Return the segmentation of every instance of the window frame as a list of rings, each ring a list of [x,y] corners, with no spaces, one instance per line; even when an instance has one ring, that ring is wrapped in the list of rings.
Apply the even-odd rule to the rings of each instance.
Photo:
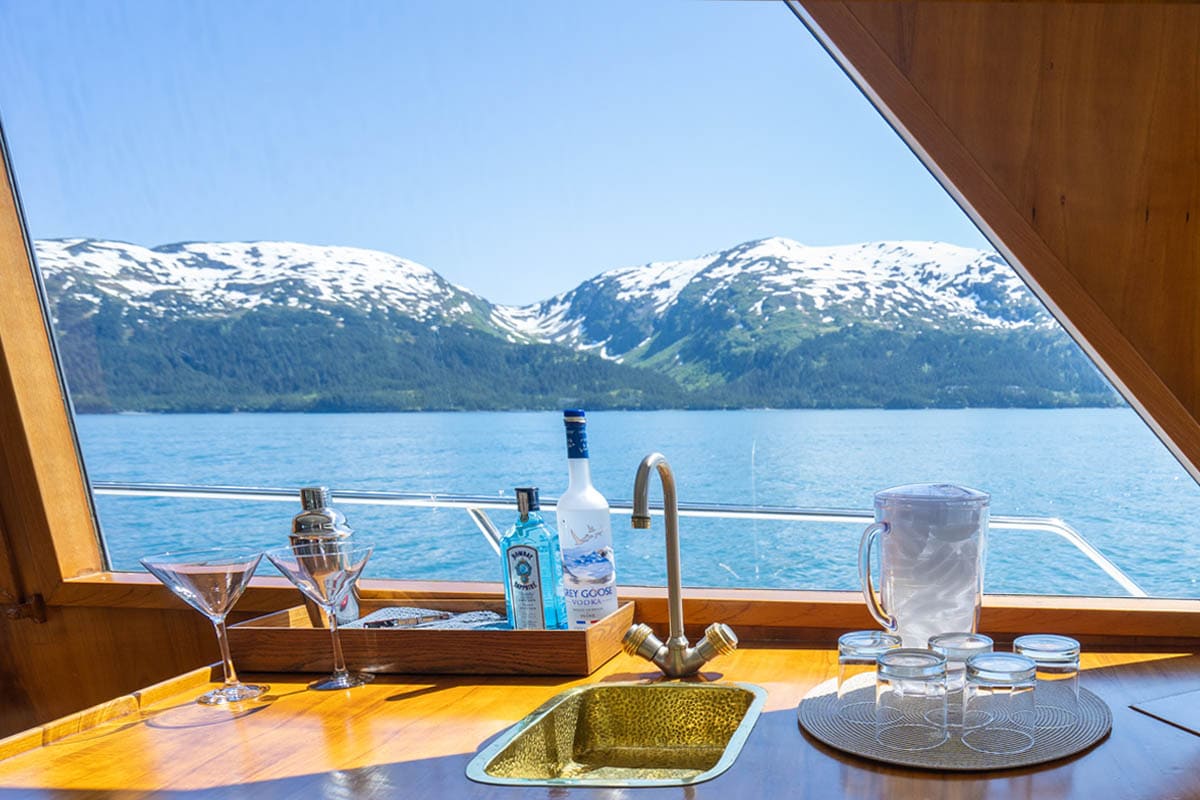
[[[0,603],[11,604],[40,595],[48,607],[179,609],[184,605],[149,574],[107,571],[86,474],[78,449],[69,398],[58,365],[41,285],[24,225],[6,143],[0,138],[0,282],[5,289],[5,301],[0,303]],[[1003,638],[1031,630],[1049,630],[1076,635],[1089,644],[1168,647],[1200,641],[1200,600],[989,595],[985,597],[981,628]],[[786,641],[828,646],[841,631],[873,626],[859,593],[830,591],[737,589],[687,589],[685,594],[685,618],[691,628],[719,619],[734,626],[746,641]],[[386,598],[476,597],[499,594],[499,583],[368,580],[361,585],[365,595]],[[297,603],[295,593],[283,577],[255,577],[238,606],[238,613],[274,611]],[[636,600],[638,620],[664,626],[668,617],[664,587],[621,587],[622,598]],[[1043,298],[1029,274],[1022,274]],[[934,172],[948,186],[944,173]]]

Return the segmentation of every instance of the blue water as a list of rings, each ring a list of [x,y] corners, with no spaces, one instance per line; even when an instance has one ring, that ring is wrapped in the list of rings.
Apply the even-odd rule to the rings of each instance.
[[[680,501],[869,509],[877,489],[913,482],[951,481],[992,492],[992,513],[1062,517],[1152,594],[1200,597],[1196,574],[1200,559],[1200,489],[1129,409],[1072,409],[1068,410],[718,411],[590,412],[589,436],[595,484],[609,499],[629,499],[636,465],[649,450],[663,451],[676,471]],[[511,496],[514,485],[536,485],[549,497],[565,489],[565,448],[561,415],[553,412],[80,416],[77,423],[89,476],[94,480],[300,487],[320,483],[343,489],[454,492]],[[856,555],[860,529],[857,525],[682,519],[683,581],[692,586],[856,589]],[[285,544],[293,509],[289,504],[111,497],[97,497],[98,516],[114,568],[136,570],[138,556],[164,550],[234,541],[265,547]],[[425,579],[498,580],[498,559],[463,511],[417,510],[354,505],[343,507],[358,535],[378,545],[367,576]],[[992,531],[985,588],[989,591],[1115,595],[1123,590],[1076,551],[1055,537],[1024,532]],[[619,583],[665,583],[661,520],[649,531],[635,531],[613,518]],[[512,523],[505,512],[492,513],[502,530]]]

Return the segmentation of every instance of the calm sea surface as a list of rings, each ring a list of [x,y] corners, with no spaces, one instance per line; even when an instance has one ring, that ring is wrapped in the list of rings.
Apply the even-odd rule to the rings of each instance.
[[[1200,563],[1200,489],[1130,409],[1077,410],[745,411],[594,412],[588,415],[594,483],[610,500],[630,498],[635,469],[643,454],[659,449],[674,466],[681,502],[713,502],[869,510],[875,490],[912,482],[955,482],[991,492],[993,514],[1062,517],[1153,595],[1200,597],[1196,568]],[[339,489],[451,492],[510,496],[515,485],[536,485],[551,498],[566,488],[565,450],[561,414],[550,412],[504,413],[147,415],[79,416],[78,425],[89,476],[92,480],[292,487],[321,483]],[[856,589],[856,556],[860,527],[853,525],[683,518],[681,525],[684,583],[693,586]],[[267,547],[286,543],[293,508],[287,504],[100,496],[96,505],[112,562],[117,569],[138,569],[137,557],[164,550],[235,542]],[[498,580],[498,559],[464,512],[343,505],[358,536],[378,545],[367,576],[431,579]],[[1121,588],[1066,543],[1042,533],[992,531],[986,582],[987,591],[1120,595]],[[617,515],[614,530],[619,581],[628,584],[665,583],[661,520],[649,531],[634,531]],[[505,511],[491,513],[499,528],[512,524]]]

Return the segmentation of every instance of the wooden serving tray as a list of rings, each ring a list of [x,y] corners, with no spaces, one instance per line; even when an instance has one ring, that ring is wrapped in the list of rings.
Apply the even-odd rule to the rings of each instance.
[[[586,630],[572,631],[424,629],[400,628],[339,628],[341,643],[349,669],[379,673],[506,674],[583,676],[590,674],[620,651],[622,638],[633,621],[634,604],[628,601],[612,614]],[[228,631],[231,650],[239,672],[301,672],[326,673],[332,670],[332,647],[329,629],[313,627],[305,606],[297,606],[231,626]],[[362,616],[392,604],[451,611],[492,610],[504,616],[504,599],[482,600],[384,600],[363,598],[359,603]]]

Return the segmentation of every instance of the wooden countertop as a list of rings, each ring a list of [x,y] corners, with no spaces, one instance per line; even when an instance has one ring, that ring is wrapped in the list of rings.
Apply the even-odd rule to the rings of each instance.
[[[944,774],[886,767],[838,753],[810,739],[797,727],[796,708],[805,692],[835,674],[836,654],[825,649],[746,648],[714,662],[708,676],[757,683],[769,691],[768,703],[735,764],[722,777],[690,787],[663,789],[605,789],[519,788],[474,784],[463,775],[467,763],[480,746],[562,689],[587,682],[652,678],[643,661],[621,655],[584,680],[454,676],[381,676],[371,685],[333,694],[305,690],[306,676],[273,676],[269,695],[239,712],[192,703],[209,684],[204,670],[107,705],[0,742],[0,794],[0,798],[275,798],[533,798],[646,796],[692,798],[788,797],[795,798],[1059,798],[1145,800],[1200,797],[1200,738],[1130,709],[1129,704],[1200,688],[1200,656],[1192,654],[1085,653],[1082,684],[1106,700],[1115,716],[1112,736],[1082,755],[1043,767],[985,774]],[[92,721],[121,713],[90,728]]]

